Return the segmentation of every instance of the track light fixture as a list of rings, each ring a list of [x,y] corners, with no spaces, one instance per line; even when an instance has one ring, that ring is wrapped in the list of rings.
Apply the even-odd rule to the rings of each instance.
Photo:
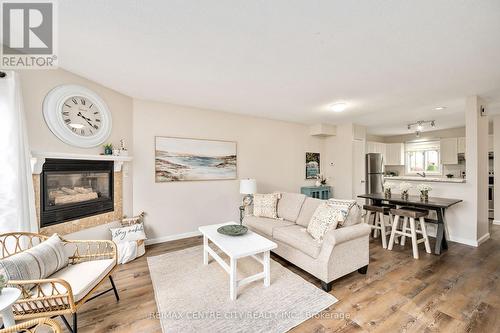
[[[435,125],[435,120],[431,120],[427,121],[425,120],[421,120],[414,123],[411,123],[407,125],[408,130],[410,130],[415,129],[415,133],[417,137],[420,137],[421,132],[423,131],[424,127],[428,125],[433,128],[437,125]]]

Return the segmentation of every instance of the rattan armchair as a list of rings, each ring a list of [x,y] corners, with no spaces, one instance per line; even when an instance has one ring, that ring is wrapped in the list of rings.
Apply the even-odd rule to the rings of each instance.
[[[119,295],[111,275],[116,268],[117,260],[116,246],[114,242],[106,240],[91,240],[87,241],[63,239],[64,245],[67,251],[69,259],[68,267],[86,262],[93,262],[99,260],[113,260],[104,275],[98,278],[98,282],[82,295],[75,296],[72,286],[69,282],[61,278],[49,278],[37,280],[8,280],[8,285],[21,289],[21,298],[12,306],[15,320],[24,320],[42,317],[49,317],[60,316],[63,321],[70,331],[77,333],[77,310],[88,301],[113,290],[117,301],[119,301]],[[0,235],[0,258],[5,258],[24,251],[50,238],[44,235],[33,233],[8,233]],[[112,287],[96,295],[94,293],[108,277]],[[72,315],[73,323],[72,328],[65,317],[66,313]]]
[[[0,329],[0,333],[32,333],[43,332],[47,333],[49,332],[58,333],[62,333],[62,330],[59,324],[53,320],[48,318],[38,318],[21,323],[4,329]]]

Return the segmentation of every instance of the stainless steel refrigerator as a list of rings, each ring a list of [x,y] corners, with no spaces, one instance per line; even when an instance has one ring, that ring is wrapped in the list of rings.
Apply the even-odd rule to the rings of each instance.
[[[379,153],[367,153],[365,159],[366,180],[365,187],[366,193],[370,194],[373,193],[383,193],[384,173],[383,155]]]

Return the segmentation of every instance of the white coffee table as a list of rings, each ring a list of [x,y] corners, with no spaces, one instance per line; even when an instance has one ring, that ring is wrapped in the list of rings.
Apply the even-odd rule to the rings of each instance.
[[[203,251],[203,264],[208,265],[208,255],[210,254],[230,276],[230,300],[236,300],[238,287],[260,279],[264,279],[264,287],[270,286],[270,250],[277,248],[277,244],[249,230],[245,235],[237,236],[229,236],[218,233],[217,230],[220,226],[231,224],[239,224],[235,222],[229,222],[220,224],[199,227],[199,231],[203,234],[203,240],[204,244]],[[254,275],[237,280],[237,259],[250,256],[263,265],[263,271]],[[229,266],[209,245],[209,240],[230,257]]]
[[[12,305],[17,301],[21,294],[20,289],[8,287],[3,289],[0,295],[0,312],[2,316],[3,322],[5,328],[10,327],[15,325],[14,314],[13,315]]]

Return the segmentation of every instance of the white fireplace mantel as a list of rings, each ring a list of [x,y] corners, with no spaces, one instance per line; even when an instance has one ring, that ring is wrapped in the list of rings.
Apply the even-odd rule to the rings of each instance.
[[[122,170],[123,163],[132,161],[133,157],[129,156],[98,155],[77,154],[67,153],[42,152],[36,151],[32,151],[31,164],[32,170],[32,174],[41,174],[44,163],[47,158],[62,159],[89,160],[114,161],[114,171],[118,172]]]

